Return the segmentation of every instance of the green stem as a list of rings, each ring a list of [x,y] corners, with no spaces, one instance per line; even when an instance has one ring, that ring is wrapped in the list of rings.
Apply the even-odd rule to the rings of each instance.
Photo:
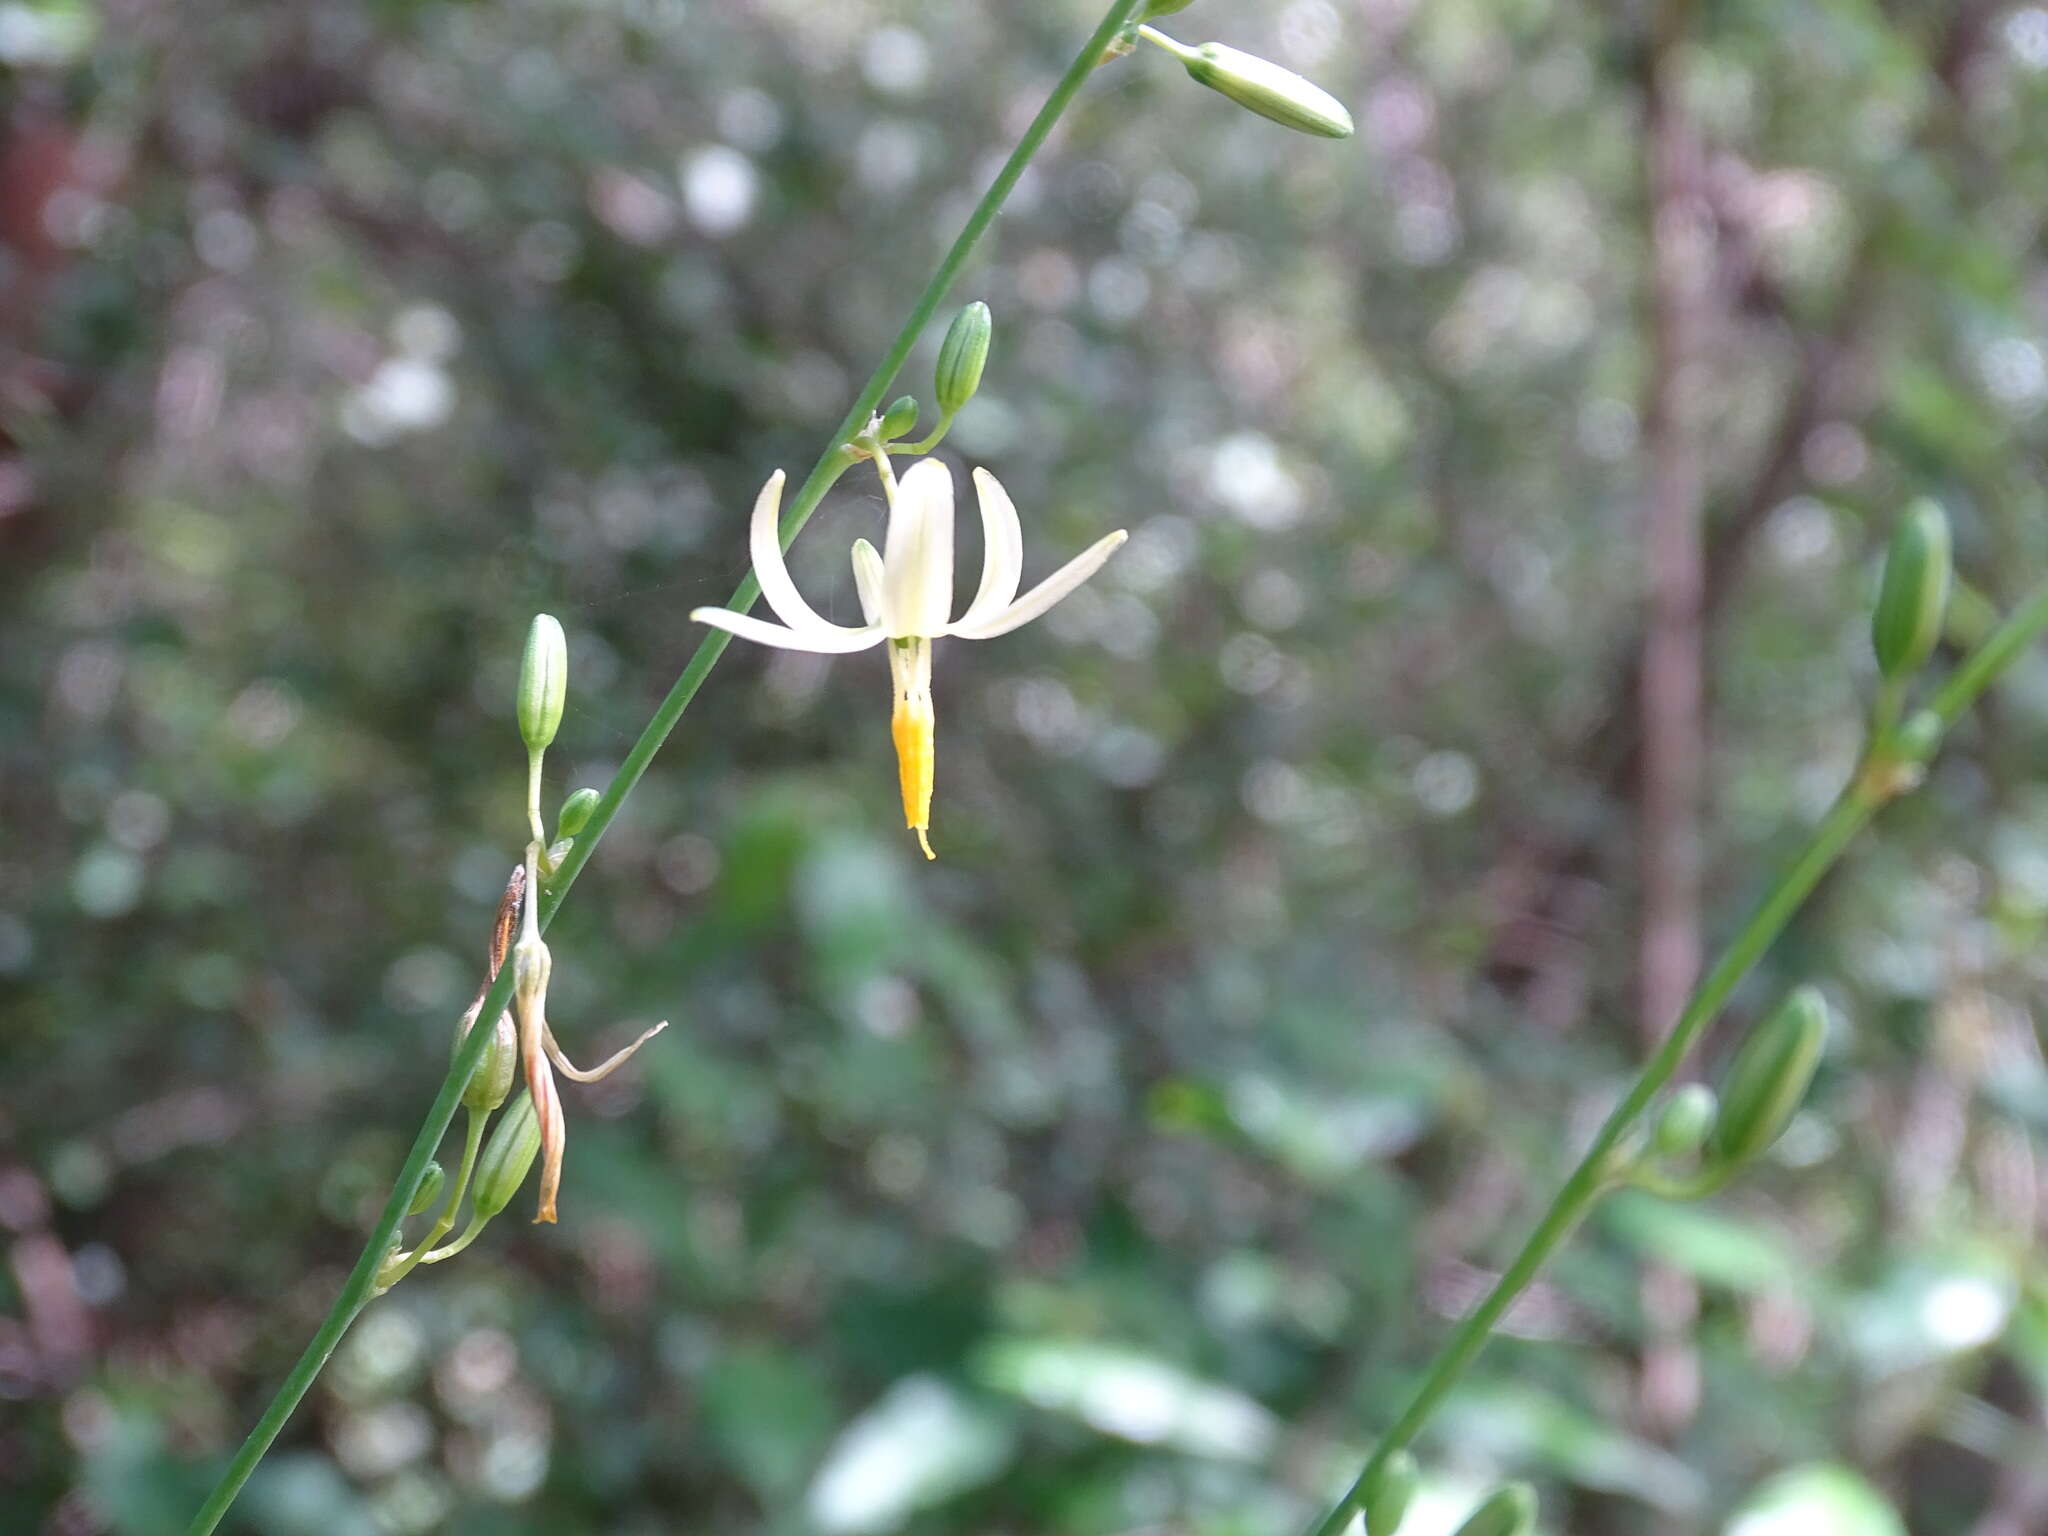
[[[1112,0],[1099,24],[1067,68],[940,262],[878,368],[871,376],[790,505],[781,525],[781,541],[786,548],[832,484],[851,462],[843,451],[871,415],[1025,169],[1143,0]],[[457,1054],[360,1257],[320,1326],[188,1528],[191,1536],[212,1532],[372,1294],[377,1274],[430,1161],[454,1116],[460,1095],[496,1031],[474,1027]],[[708,632],[606,788],[591,817],[540,900],[539,922],[546,928],[627,798],[730,642],[725,631]],[[502,967],[477,1014],[479,1020],[494,1021],[511,1000],[513,966]],[[746,613],[760,593],[751,573],[735,591],[727,606]]]
[[[931,433],[917,443],[893,445],[893,450],[906,456],[919,457],[930,453],[946,436],[955,418],[955,412],[943,412]]]
[[[1688,1002],[1679,1019],[1600,1130],[1516,1256],[1480,1304],[1460,1322],[1431,1361],[1403,1412],[1379,1441],[1362,1471],[1335,1508],[1313,1529],[1312,1536],[1341,1536],[1390,1455],[1410,1444],[1488,1341],[1491,1331],[1548,1260],[1578,1226],[1608,1186],[1611,1154],[1675,1073],[1707,1025],[1889,795],[1886,777],[1867,762],[1811,834],[1806,846],[1780,876]],[[2048,628],[2048,587],[2034,594],[1960,664],[1928,706],[1950,725]]]

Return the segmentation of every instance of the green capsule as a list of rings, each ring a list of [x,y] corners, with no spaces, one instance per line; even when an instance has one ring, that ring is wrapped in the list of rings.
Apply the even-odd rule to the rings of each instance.
[[[430,1161],[425,1170],[420,1183],[408,1208],[407,1215],[417,1215],[427,1210],[438,1200],[445,1183],[444,1169],[438,1161]]]
[[[508,1096],[517,1067],[519,1055],[515,1024],[509,1011],[500,1011],[492,1043],[485,1046],[460,1100],[466,1109],[487,1113],[499,1107]],[[459,1053],[476,1016],[472,1012],[465,1015],[458,1030],[451,1055]]]
[[[1263,117],[1300,132],[1330,138],[1347,138],[1355,131],[1351,115],[1337,99],[1303,77],[1269,60],[1211,41],[1178,53],[1190,77]]]
[[[1534,1528],[1537,1512],[1537,1500],[1533,1488],[1525,1482],[1509,1483],[1495,1492],[1457,1529],[1456,1536],[1527,1536]]]
[[[942,342],[935,370],[935,394],[940,411],[948,417],[956,413],[976,394],[987,360],[992,340],[992,315],[986,303],[975,300],[956,315]]]
[[[900,397],[887,408],[880,420],[880,435],[886,442],[903,437],[912,431],[916,425],[920,414],[919,402],[914,396],[906,395]]]
[[[1939,504],[1923,498],[1910,508],[1890,541],[1872,623],[1873,645],[1881,672],[1888,681],[1898,681],[1918,670],[1930,657],[1940,637],[1949,600],[1952,571],[1952,542],[1948,518]]]
[[[1404,1448],[1391,1453],[1383,1463],[1365,1491],[1363,1501],[1366,1536],[1395,1536],[1406,1514],[1419,1483],[1419,1468],[1413,1455]]]
[[[1658,1154],[1669,1159],[1689,1157],[1701,1148],[1714,1127],[1718,1112],[1718,1100],[1713,1091],[1704,1084],[1694,1083],[1680,1088],[1666,1104],[1655,1128],[1653,1144]]]
[[[1740,1165],[1767,1150],[1778,1138],[1805,1097],[1823,1054],[1827,1024],[1827,1005],[1818,990],[1808,986],[1797,989],[1748,1036],[1732,1061],[1720,1094],[1721,1110],[1707,1144],[1708,1158],[1725,1168]]]
[[[528,1175],[540,1146],[540,1128],[530,1096],[523,1091],[497,1124],[479,1159],[474,1179],[472,1200],[475,1214],[479,1219],[492,1219],[508,1205]]]
[[[556,839],[573,839],[587,826],[601,799],[599,791],[589,786],[575,791],[565,799],[558,814],[556,829]]]
[[[521,734],[530,752],[542,752],[551,744],[559,728],[565,704],[567,656],[565,635],[557,619],[543,612],[533,618],[522,659],[516,712]]]

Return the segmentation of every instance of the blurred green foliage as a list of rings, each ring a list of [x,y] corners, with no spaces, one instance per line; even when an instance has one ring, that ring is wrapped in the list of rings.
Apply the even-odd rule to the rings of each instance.
[[[1127,524],[1131,545],[1042,626],[938,658],[937,866],[900,831],[880,660],[734,652],[714,676],[556,925],[552,1018],[579,1058],[674,1019],[629,1071],[566,1095],[575,1129],[558,1230],[511,1221],[366,1313],[237,1514],[241,1530],[285,1532],[1258,1533],[1294,1529],[1349,1470],[1447,1324],[1481,1289],[1636,1056],[1633,723],[1648,370],[1637,9],[1566,0],[1203,1],[1171,21],[1303,69],[1352,109],[1357,139],[1316,144],[1249,118],[1148,54],[1104,69],[962,286],[998,317],[991,369],[943,451],[1002,475],[1045,562]],[[770,468],[805,466],[1093,7],[667,0],[91,5],[0,4],[0,1247],[0,1529],[60,1533],[176,1531],[334,1293],[439,1076],[522,830],[523,761],[510,711],[521,633],[542,607],[568,627],[573,682],[548,794],[602,782],[745,567],[744,509]],[[1819,981],[1842,1020],[1808,1107],[1757,1173],[1705,1207],[1618,1199],[1537,1288],[1426,1442],[1413,1531],[1446,1533],[1501,1476],[1536,1480],[1555,1532],[2020,1533],[2048,1528],[2039,942],[2048,905],[2048,667],[2021,669],[1766,964],[1709,1057],[1793,981]],[[2048,574],[2042,212],[2048,205],[2048,10],[1967,0],[1717,0],[1697,8],[1682,84],[1707,146],[1716,322],[1689,384],[1710,444],[1712,745],[1704,836],[1710,943],[1849,769],[1874,671],[1866,635],[1878,552],[1912,495],[1943,499],[1976,612]],[[791,557],[822,613],[856,612],[842,550],[879,526],[879,496],[850,475]],[[928,399],[934,333],[902,384]]]

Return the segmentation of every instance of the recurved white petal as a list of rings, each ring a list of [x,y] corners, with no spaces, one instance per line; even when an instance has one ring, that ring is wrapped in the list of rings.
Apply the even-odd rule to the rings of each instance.
[[[831,623],[816,613],[800,594],[787,570],[779,538],[779,506],[785,475],[779,468],[769,479],[757,497],[750,524],[750,555],[762,595],[773,612],[795,631],[804,636],[816,635],[819,642],[805,648],[828,652],[858,649],[868,642],[863,639],[849,645],[832,644],[833,639],[858,635],[862,632]]]
[[[724,629],[739,637],[774,647],[826,654],[843,654],[871,647],[884,638],[881,626],[874,625],[855,630],[820,622],[819,627],[786,628],[743,614],[716,608],[699,608],[691,613],[692,620]]]
[[[954,627],[956,631],[990,619],[1014,600],[1022,575],[1021,527],[1013,503],[995,476],[980,467],[973,471],[984,536],[984,566],[977,593]]]
[[[940,460],[924,458],[911,465],[899,482],[892,507],[884,549],[883,623],[893,637],[936,636],[945,633],[950,612],[953,568],[953,486],[950,472]]]
[[[1103,538],[1006,608],[971,627],[963,623],[954,627],[951,633],[967,639],[988,639],[1002,635],[1042,615],[1096,572],[1128,537],[1125,531],[1119,530]]]
[[[869,541],[863,538],[855,541],[851,553],[855,582],[866,623],[875,625],[880,618],[884,589],[884,567],[882,558]]]

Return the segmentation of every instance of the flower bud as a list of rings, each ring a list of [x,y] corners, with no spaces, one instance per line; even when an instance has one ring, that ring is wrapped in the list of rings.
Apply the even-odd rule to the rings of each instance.
[[[920,412],[919,403],[914,396],[905,395],[890,404],[880,419],[880,435],[885,441],[899,438],[909,433],[916,425]]]
[[[1143,14],[1145,20],[1177,12],[1186,8],[1193,0],[1149,0]]]
[[[1952,568],[1951,534],[1947,517],[1940,505],[1924,498],[1910,508],[1891,539],[1873,617],[1872,640],[1881,672],[1887,681],[1897,682],[1919,669],[1930,657],[1940,637],[1948,603]]]
[[[576,837],[587,826],[601,799],[599,791],[589,786],[578,789],[566,798],[558,813],[556,835],[558,839]]]
[[[476,1217],[487,1220],[501,1212],[512,1200],[531,1168],[540,1146],[540,1130],[531,1098],[523,1092],[497,1124],[478,1162],[473,1185],[473,1204]]]
[[[942,413],[949,416],[959,411],[976,393],[987,361],[992,339],[992,315],[986,303],[977,301],[966,306],[955,316],[941,345],[935,371],[936,400]]]
[[[508,1095],[518,1062],[518,1044],[514,1022],[509,1012],[500,1011],[492,1042],[485,1047],[463,1093],[461,1102],[467,1110],[487,1113],[499,1107]],[[476,1013],[474,1007],[463,1019],[456,1036],[453,1054],[459,1053],[469,1030],[475,1023]]]
[[[1216,42],[1209,42],[1178,54],[1191,77],[1259,115],[1303,133],[1331,138],[1347,138],[1354,132],[1352,118],[1341,102],[1303,77],[1272,62]]]
[[[1652,1143],[1658,1154],[1669,1159],[1689,1157],[1700,1149],[1713,1129],[1718,1115],[1718,1100],[1713,1091],[1704,1084],[1694,1083],[1680,1088],[1667,1103],[1657,1123]]]
[[[1381,1465],[1363,1496],[1365,1530],[1368,1536],[1395,1536],[1411,1502],[1419,1480],[1419,1471],[1415,1458],[1407,1449],[1397,1449]]]
[[[542,752],[553,742],[562,718],[566,692],[566,639],[558,620],[544,613],[535,615],[529,630],[522,661],[517,702],[517,715],[520,732],[530,752]]]
[[[416,1215],[426,1210],[434,1204],[441,1194],[445,1181],[444,1169],[438,1161],[430,1161],[427,1166],[407,1211],[407,1215]]]
[[[1504,1486],[1488,1498],[1457,1530],[1456,1536],[1527,1536],[1534,1528],[1537,1510],[1535,1491],[1527,1483],[1517,1482]]]
[[[1708,1156],[1717,1164],[1733,1167],[1756,1157],[1775,1142],[1803,1100],[1821,1060],[1827,1025],[1827,1004],[1813,987],[1800,987],[1754,1030],[1738,1051],[1728,1071],[1720,1094],[1721,1110],[1708,1142]]]
[[[1938,713],[1924,709],[1915,712],[1900,725],[1891,742],[1893,754],[1902,763],[1918,767],[1926,765],[1938,751],[1946,730],[1946,724]]]

